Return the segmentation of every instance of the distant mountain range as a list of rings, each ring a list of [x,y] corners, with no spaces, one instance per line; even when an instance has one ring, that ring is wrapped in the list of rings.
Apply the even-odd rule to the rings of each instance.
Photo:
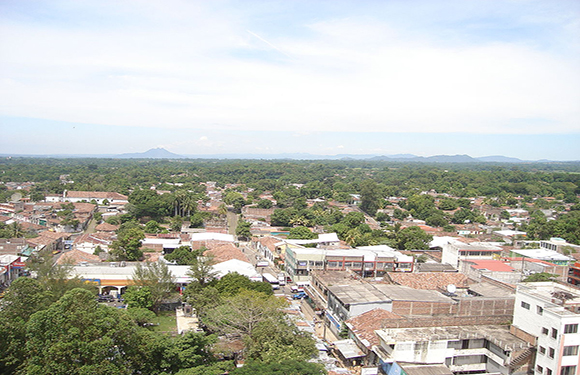
[[[475,158],[468,155],[439,155],[427,157],[418,156],[411,154],[380,155],[356,154],[318,155],[304,153],[282,154],[224,154],[202,155],[179,155],[168,151],[162,148],[154,148],[142,153],[130,153],[118,155],[117,158],[146,158],[179,159],[185,158],[194,159],[255,159],[276,160],[280,159],[301,160],[358,160],[381,161],[415,162],[436,163],[479,163],[483,162],[504,163],[522,163],[527,162],[517,158],[507,157],[498,155]],[[549,162],[545,160],[542,162]]]
[[[354,154],[319,155],[304,153],[262,154],[222,154],[200,155],[181,155],[173,153],[163,148],[154,148],[147,151],[139,153],[110,154],[90,155],[20,155],[0,154],[1,157],[35,157],[58,158],[107,158],[130,159],[240,159],[263,160],[357,160],[380,161],[414,162],[431,163],[528,163],[533,162],[544,163],[555,162],[548,160],[527,161],[516,158],[498,155],[481,157],[475,158],[468,155],[438,155],[426,157],[409,154],[380,155]]]

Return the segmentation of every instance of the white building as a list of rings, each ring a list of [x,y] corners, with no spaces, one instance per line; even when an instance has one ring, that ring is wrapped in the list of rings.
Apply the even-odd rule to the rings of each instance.
[[[533,353],[532,346],[523,340],[511,334],[506,326],[454,326],[446,327],[403,328],[385,329],[375,331],[381,343],[373,348],[379,360],[379,365],[384,373],[391,374],[394,364],[401,363],[444,365],[455,374],[526,374],[529,362]]]
[[[550,282],[520,283],[517,288],[513,324],[513,329],[523,336],[529,335],[528,341],[536,341],[537,351],[535,366],[535,375],[579,375],[580,363],[579,349],[580,345],[580,290],[567,285]]]
[[[459,241],[448,241],[441,245],[442,251],[442,259],[441,263],[445,263],[457,268],[460,260],[473,259],[493,259],[494,255],[500,255],[502,251],[502,248],[493,244],[482,242],[466,243]]]

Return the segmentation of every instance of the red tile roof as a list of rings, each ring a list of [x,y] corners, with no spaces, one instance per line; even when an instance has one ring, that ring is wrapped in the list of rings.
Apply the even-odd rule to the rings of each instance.
[[[76,249],[70,251],[63,254],[58,259],[56,263],[59,264],[68,264],[77,265],[82,262],[95,263],[102,262],[98,255],[89,254],[85,252]]]
[[[380,308],[376,308],[346,321],[346,323],[352,331],[362,343],[370,349],[374,345],[378,345],[379,340],[374,331],[382,329],[382,321],[389,319],[403,319],[403,317],[399,315]]]
[[[98,231],[107,232],[115,232],[119,227],[118,225],[114,225],[104,222],[96,226],[96,230]]]
[[[220,244],[215,246],[204,252],[204,255],[213,255],[216,263],[219,263],[233,259],[242,260],[240,261],[249,262],[248,257],[238,248],[232,244],[228,243],[226,244]]]

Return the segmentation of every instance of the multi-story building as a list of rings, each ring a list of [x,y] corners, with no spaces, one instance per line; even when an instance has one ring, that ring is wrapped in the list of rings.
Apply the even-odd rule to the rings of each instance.
[[[418,364],[445,365],[453,374],[526,374],[528,370],[533,351],[532,346],[525,341],[511,334],[505,326],[497,325],[483,326],[458,326],[384,329],[375,331],[379,339],[379,344],[375,346],[373,351],[377,354],[378,363],[382,373],[391,374],[393,368],[397,363]]]
[[[414,257],[406,255],[385,245],[380,246],[371,246],[345,250],[345,249],[288,248],[286,250],[285,270],[290,277],[296,281],[310,281],[310,272],[313,270],[344,271],[349,270],[362,277],[382,277],[388,272],[412,272],[414,264]]]
[[[456,240],[451,240],[442,245],[442,258],[441,263],[446,263],[451,265],[456,268],[459,266],[459,260],[486,259],[492,259],[501,255],[502,251],[502,248],[491,244],[481,242],[477,243],[466,243]]]
[[[537,352],[535,363],[535,375],[575,375],[580,373],[580,358],[579,354],[580,340],[580,289],[563,284],[551,282],[538,282],[532,283],[519,284],[517,288],[512,332],[537,346]]]

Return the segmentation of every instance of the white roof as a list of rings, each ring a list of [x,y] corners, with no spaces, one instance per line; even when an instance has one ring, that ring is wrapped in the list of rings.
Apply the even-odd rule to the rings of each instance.
[[[322,233],[324,234],[319,234],[318,240],[322,242],[339,242],[339,239],[336,233]]]
[[[191,241],[203,241],[212,240],[230,242],[234,242],[235,240],[234,236],[229,234],[209,232],[204,232],[200,233],[192,233],[191,236]]]
[[[7,265],[13,262],[18,260],[21,257],[17,255],[7,254],[3,254],[5,255],[0,255],[0,264],[5,265]]]
[[[499,235],[506,236],[507,236],[526,235],[527,233],[522,231],[510,230],[501,230],[497,231],[495,231],[493,232]]]
[[[180,239],[179,238],[175,239],[167,238],[146,238],[141,242],[145,245],[161,244],[165,247],[169,247],[170,248],[174,247],[178,247],[180,243]]]
[[[236,272],[239,274],[249,277],[249,278],[258,277],[260,276],[253,266],[252,264],[236,259],[232,259],[227,261],[219,263],[213,266],[213,270],[217,272],[220,278],[224,276],[229,273]]]
[[[290,250],[297,254],[317,254],[329,256],[354,256],[363,257],[364,261],[369,261],[367,262],[375,261],[377,257],[394,257],[399,262],[413,262],[413,257],[405,255],[398,251],[386,245],[379,245],[375,246],[369,246],[350,249],[327,249],[305,248],[295,248]]]
[[[346,339],[344,340],[340,340],[333,343],[338,350],[340,351],[344,358],[348,359],[353,358],[361,357],[365,356],[352,339]]]
[[[73,273],[83,278],[92,279],[116,280],[131,279],[136,267],[134,264],[129,264],[123,267],[113,267],[106,265],[74,266]],[[260,276],[250,263],[245,262],[235,259],[233,259],[214,265],[213,268],[217,273],[220,278],[230,272],[235,272],[253,278]],[[185,265],[167,265],[174,278],[177,283],[189,283],[192,279],[187,275],[191,266]]]
[[[460,242],[457,237],[444,236],[438,237],[440,236],[434,236],[432,241],[430,242],[429,246],[432,247],[442,247],[442,246],[447,244],[448,243]]]
[[[548,261],[552,260],[555,261],[568,261],[575,260],[572,258],[562,254],[555,251],[542,248],[543,249],[524,249],[512,250],[514,253],[530,258]]]

